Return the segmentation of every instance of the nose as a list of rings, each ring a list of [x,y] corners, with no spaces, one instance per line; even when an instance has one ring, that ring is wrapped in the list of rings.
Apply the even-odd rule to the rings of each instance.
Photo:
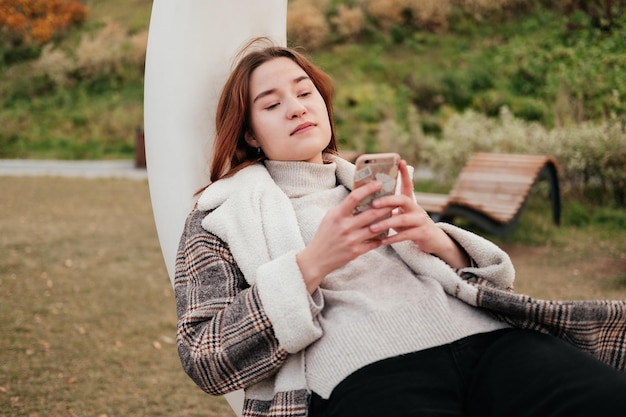
[[[306,107],[296,98],[294,98],[291,102],[288,108],[288,118],[291,119],[302,117],[306,112]]]

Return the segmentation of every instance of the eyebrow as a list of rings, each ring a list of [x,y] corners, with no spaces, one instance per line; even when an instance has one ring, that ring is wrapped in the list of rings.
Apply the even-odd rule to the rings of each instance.
[[[272,94],[275,93],[276,89],[274,88],[262,92],[257,95],[253,100],[253,104],[254,103],[261,98]],[[306,75],[303,75],[296,78],[292,81],[292,84],[297,84],[302,81],[306,80],[310,80],[310,77]]]

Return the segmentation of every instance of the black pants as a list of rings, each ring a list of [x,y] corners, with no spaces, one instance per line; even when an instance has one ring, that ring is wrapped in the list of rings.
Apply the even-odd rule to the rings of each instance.
[[[325,400],[314,394],[311,403],[309,416],[314,417],[406,417],[413,416],[518,417],[536,417],[617,416],[626,415],[626,374],[606,365],[558,338],[530,331],[515,329],[507,329],[491,333],[475,335],[450,344],[381,361],[367,366],[350,375],[335,388],[330,398]]]

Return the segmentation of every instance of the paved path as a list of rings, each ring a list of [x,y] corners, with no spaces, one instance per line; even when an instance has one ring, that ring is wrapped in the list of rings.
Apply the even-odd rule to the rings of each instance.
[[[80,161],[42,160],[22,160],[13,159],[11,160],[0,160],[0,176],[47,176],[70,177],[97,178],[122,178],[138,180],[142,180],[147,178],[146,168],[135,168],[133,160]]]
[[[0,176],[47,176],[70,177],[97,178],[123,178],[139,180],[147,179],[147,173],[145,168],[135,168],[134,161],[130,160],[69,161],[67,160],[28,160],[20,159],[0,160]],[[415,169],[414,178],[421,180],[432,179],[433,175],[427,168]]]

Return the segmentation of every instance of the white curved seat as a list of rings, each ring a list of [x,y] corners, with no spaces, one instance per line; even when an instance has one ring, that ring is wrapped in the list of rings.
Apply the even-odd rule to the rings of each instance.
[[[207,182],[214,130],[214,117],[218,96],[232,66],[235,53],[250,39],[257,36],[268,36],[278,44],[286,45],[286,28],[287,0],[187,0],[183,1],[153,0],[146,59],[144,90],[144,120],[146,159],[150,193],[157,231],[169,277],[173,284],[176,251],[185,220],[195,201],[193,194]],[[237,415],[241,415],[243,395],[240,391],[225,396]]]

